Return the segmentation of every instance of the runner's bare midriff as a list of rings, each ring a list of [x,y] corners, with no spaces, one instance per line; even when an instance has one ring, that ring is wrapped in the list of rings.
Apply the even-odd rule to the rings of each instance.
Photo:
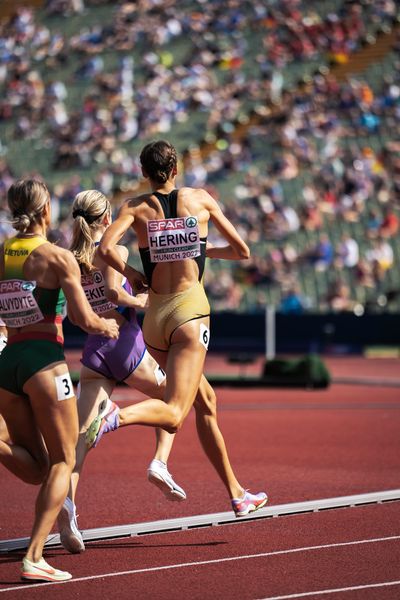
[[[33,325],[27,325],[23,327],[17,328],[8,328],[8,339],[10,340],[13,336],[18,335],[30,333],[45,333],[62,339],[64,338],[62,324],[46,323],[37,323]]]

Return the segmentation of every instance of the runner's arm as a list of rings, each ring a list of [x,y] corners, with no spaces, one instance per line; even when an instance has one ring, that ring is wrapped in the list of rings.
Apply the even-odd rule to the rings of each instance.
[[[100,258],[111,267],[123,275],[127,277],[135,291],[142,291],[146,286],[144,275],[129,265],[126,260],[123,260],[117,249],[117,245],[120,240],[132,225],[134,221],[134,216],[126,205],[123,205],[116,220],[108,227],[103,236],[97,251]]]
[[[119,306],[124,306],[132,308],[144,308],[147,304],[148,297],[147,294],[139,294],[136,296],[129,294],[122,286],[123,275],[108,265],[107,264],[103,270],[105,282],[105,293],[108,300],[113,303]],[[118,245],[116,248],[122,260],[126,262],[129,254],[128,249],[124,246]]]
[[[240,236],[234,226],[225,216],[216,201],[207,193],[208,199],[207,207],[210,214],[210,219],[221,234],[229,244],[219,247],[207,242],[206,256],[210,258],[226,259],[231,260],[241,260],[250,258],[250,249]]]
[[[71,321],[88,333],[93,334],[98,334],[117,339],[119,334],[119,329],[115,319],[105,319],[98,316],[92,310],[81,285],[80,272],[78,264],[70,251],[62,249],[58,249],[56,259],[53,264],[58,277],[60,287],[62,288],[66,297],[68,305],[68,315]]]

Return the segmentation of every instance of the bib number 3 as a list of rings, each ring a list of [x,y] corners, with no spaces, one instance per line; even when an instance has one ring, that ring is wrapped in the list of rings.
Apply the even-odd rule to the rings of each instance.
[[[202,323],[200,325],[200,329],[199,342],[204,346],[207,351],[208,347],[210,338],[210,331],[208,327]]]
[[[55,381],[57,393],[57,400],[61,401],[75,396],[73,386],[69,372],[63,374],[55,377]]]

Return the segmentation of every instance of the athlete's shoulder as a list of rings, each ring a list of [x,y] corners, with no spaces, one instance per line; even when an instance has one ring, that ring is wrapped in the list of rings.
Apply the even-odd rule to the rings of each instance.
[[[205,200],[203,201],[207,200],[211,197],[207,190],[201,188],[183,187],[178,190],[178,197],[185,199],[194,199],[198,201]]]
[[[149,205],[151,202],[151,194],[147,193],[135,197],[127,198],[121,207],[121,211],[123,210],[127,212],[136,210],[144,205]]]
[[[209,212],[215,209],[216,200],[215,200],[206,189],[200,188],[182,188],[182,190],[185,190],[180,197],[185,205],[189,210],[195,210],[199,211],[204,210]]]
[[[62,257],[70,255],[72,256],[72,252],[68,249],[58,245],[56,241],[55,243],[49,241],[48,243],[38,247],[38,250],[40,250],[44,252],[49,255],[55,256]]]
[[[189,195],[203,192],[204,190],[201,188],[196,188],[185,186],[182,187],[178,189],[177,190],[179,195],[184,195],[188,194]]]
[[[50,263],[60,268],[66,268],[76,267],[78,264],[73,254],[70,250],[57,245],[53,243],[48,243],[42,250],[45,254]]]

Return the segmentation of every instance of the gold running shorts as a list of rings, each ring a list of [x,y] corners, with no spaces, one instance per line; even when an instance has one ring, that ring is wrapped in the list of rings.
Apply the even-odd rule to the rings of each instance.
[[[209,316],[210,314],[210,306],[202,284],[199,282],[193,286],[181,292],[169,294],[158,294],[150,289],[149,294],[149,307],[146,312],[143,323],[143,333],[145,342],[148,347],[156,350],[167,351],[171,343],[171,336],[178,327],[189,321]]]

